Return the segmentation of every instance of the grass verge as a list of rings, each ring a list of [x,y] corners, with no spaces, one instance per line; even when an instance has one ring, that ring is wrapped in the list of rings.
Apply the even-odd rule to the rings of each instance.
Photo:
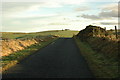
[[[118,62],[115,62],[117,61],[107,59],[103,54],[97,53],[94,51],[93,50],[90,46],[90,45],[87,44],[89,43],[83,42],[78,38],[74,36],[75,37],[73,37],[76,43],[79,48],[81,53],[85,58],[91,70],[96,77],[97,78],[118,78]]]
[[[40,49],[46,46],[54,41],[58,39],[59,38],[53,38],[55,39],[50,39],[46,41],[41,42],[37,44],[32,45],[23,50],[18,51],[9,55],[10,56],[6,56],[2,57],[2,62],[1,60],[2,66],[2,71],[0,71],[1,72],[3,72],[13,66],[18,63],[26,57],[34,53]]]

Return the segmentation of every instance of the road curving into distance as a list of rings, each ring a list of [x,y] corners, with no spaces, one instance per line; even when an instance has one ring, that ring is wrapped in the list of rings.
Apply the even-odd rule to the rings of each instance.
[[[2,76],[3,80],[5,78],[93,78],[93,76],[90,70],[89,69],[87,64],[83,56],[81,55],[79,50],[75,44],[74,40],[71,38],[59,38],[59,39],[52,43],[46,47],[42,49],[30,56],[26,58],[16,65],[12,67],[3,73]]]

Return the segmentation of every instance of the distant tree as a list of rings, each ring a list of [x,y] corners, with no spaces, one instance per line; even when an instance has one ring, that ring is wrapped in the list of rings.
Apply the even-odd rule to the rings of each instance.
[[[65,29],[65,31],[66,31],[70,29]]]
[[[112,29],[110,29],[110,31],[115,31]]]

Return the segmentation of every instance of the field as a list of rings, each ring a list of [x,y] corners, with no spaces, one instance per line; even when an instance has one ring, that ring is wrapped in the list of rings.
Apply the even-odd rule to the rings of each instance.
[[[46,31],[42,32],[30,33],[19,33],[7,32],[3,32],[2,35],[2,39],[18,39],[25,38],[29,38],[37,36],[41,36],[41,38],[45,36],[52,35],[57,35],[61,37],[71,37],[79,32],[80,31],[73,31],[69,30],[65,31],[64,29],[64,31],[60,30],[55,30],[51,31]]]

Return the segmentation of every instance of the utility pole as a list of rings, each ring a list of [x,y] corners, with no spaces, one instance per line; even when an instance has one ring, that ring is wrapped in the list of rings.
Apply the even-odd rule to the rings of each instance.
[[[115,29],[116,39],[118,39],[117,28],[115,25]]]

